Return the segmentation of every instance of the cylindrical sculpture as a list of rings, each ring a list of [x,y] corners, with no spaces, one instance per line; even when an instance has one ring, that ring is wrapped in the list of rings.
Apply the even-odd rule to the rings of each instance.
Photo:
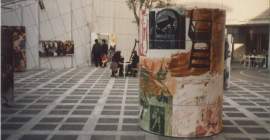
[[[140,118],[140,125],[142,129],[160,135],[178,137],[197,137],[210,136],[219,133],[222,129],[222,110],[223,92],[224,36],[225,11],[217,9],[194,9],[190,10],[171,8],[155,9],[149,11],[141,10],[140,27],[140,42],[139,46],[140,60],[140,103],[141,107]]]

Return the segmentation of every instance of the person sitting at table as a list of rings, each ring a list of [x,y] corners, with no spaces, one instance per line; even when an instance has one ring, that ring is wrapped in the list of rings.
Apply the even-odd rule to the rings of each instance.
[[[117,75],[115,75],[118,71],[119,68],[119,76],[123,76],[123,65],[124,59],[121,55],[121,51],[116,51],[112,58],[111,68],[112,72],[112,75],[110,76],[114,77]]]
[[[138,66],[139,60],[139,56],[138,56],[136,51],[133,51],[132,53],[131,62],[132,63],[128,64],[127,69],[127,75],[131,75],[135,77],[136,77],[137,71],[133,69],[136,69]]]

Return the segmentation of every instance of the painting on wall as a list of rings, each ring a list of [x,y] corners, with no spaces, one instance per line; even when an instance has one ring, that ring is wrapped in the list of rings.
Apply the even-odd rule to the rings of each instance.
[[[44,41],[40,41],[40,45],[39,54],[40,57],[54,57],[61,56],[74,55],[74,42],[70,40],[63,41],[57,40],[52,40],[48,41],[42,40]]]
[[[224,52],[224,34],[225,12],[217,9],[195,9],[191,10],[166,8],[164,9],[152,9],[143,16],[149,16],[148,28],[149,30],[149,39],[148,44],[145,43],[141,46],[145,47],[149,46],[145,54],[140,56],[140,88],[139,92],[141,109],[140,116],[140,125],[142,129],[161,135],[179,137],[200,137],[213,135],[219,133],[222,129],[223,80]],[[145,39],[139,38],[144,41],[148,38],[144,35]],[[157,43],[164,41],[163,43]]]

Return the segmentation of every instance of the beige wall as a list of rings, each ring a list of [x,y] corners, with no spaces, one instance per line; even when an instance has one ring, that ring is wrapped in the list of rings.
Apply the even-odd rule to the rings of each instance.
[[[39,10],[37,1],[33,0],[28,1],[23,1],[14,5],[8,6],[13,9],[4,10],[2,9],[1,17],[2,21],[2,25],[9,25],[26,26],[27,42],[27,69],[33,69],[38,68],[40,63],[41,68],[53,68],[51,69],[71,67],[72,62],[70,57],[56,58],[43,58],[39,59],[38,52],[39,48],[38,41],[39,40],[38,35],[40,30],[40,40],[74,40],[75,44],[75,55],[73,59],[73,66],[77,66],[89,63],[90,53],[91,32],[102,33],[113,33],[117,35],[117,49],[122,51],[125,57],[129,58],[131,50],[134,44],[134,40],[137,36],[137,27],[134,22],[132,11],[129,10],[126,4],[125,0],[44,0],[45,10]],[[38,22],[39,17],[40,21]]]
[[[126,59],[128,59],[131,54],[131,51],[133,47],[134,43],[134,39],[137,38],[137,26],[134,21],[134,17],[132,11],[128,9],[125,0],[89,0],[92,1],[93,7],[91,15],[92,31],[98,33],[112,33],[116,35],[117,37],[117,50],[121,50]]]

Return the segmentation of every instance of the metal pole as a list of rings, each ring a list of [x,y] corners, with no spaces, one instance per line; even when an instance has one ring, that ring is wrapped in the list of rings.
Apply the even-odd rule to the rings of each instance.
[[[71,60],[71,67],[73,67],[73,60],[75,56],[75,43],[73,40],[73,21],[72,23],[73,15],[72,2],[72,0],[70,0],[70,18],[71,28],[70,26],[71,30],[70,33],[71,31],[71,41],[73,41],[74,43],[74,54],[70,57],[72,57]]]
[[[94,8],[94,4],[95,0],[92,0],[91,7],[91,19],[90,17],[91,21],[88,23],[90,23],[89,26],[90,42],[90,46],[89,61],[89,66],[93,65],[92,64],[92,30],[94,26],[93,24],[95,23],[93,23],[94,19],[93,21],[94,16],[93,11],[94,13],[94,9],[92,8]]]
[[[40,26],[40,13],[39,2],[38,4],[39,0],[36,0],[37,4],[38,18],[38,51],[40,48],[40,44],[41,46],[40,41],[41,38],[40,29],[41,31]],[[38,57],[38,64],[39,70],[41,67],[41,60],[39,55]]]
[[[269,29],[268,36],[269,40],[267,41],[269,42],[268,45],[268,63],[267,67],[268,65],[268,70],[270,70],[270,24],[269,22],[268,31]]]
[[[23,26],[24,24],[24,20],[23,11],[23,7],[20,3],[19,7],[20,7],[21,20],[21,24],[19,25]]]
[[[268,28],[269,32],[268,30],[268,36],[269,40],[267,41],[269,41],[268,46],[268,63],[267,67],[270,72],[270,22],[268,25],[269,30]],[[270,8],[270,0],[268,2],[268,8]]]

